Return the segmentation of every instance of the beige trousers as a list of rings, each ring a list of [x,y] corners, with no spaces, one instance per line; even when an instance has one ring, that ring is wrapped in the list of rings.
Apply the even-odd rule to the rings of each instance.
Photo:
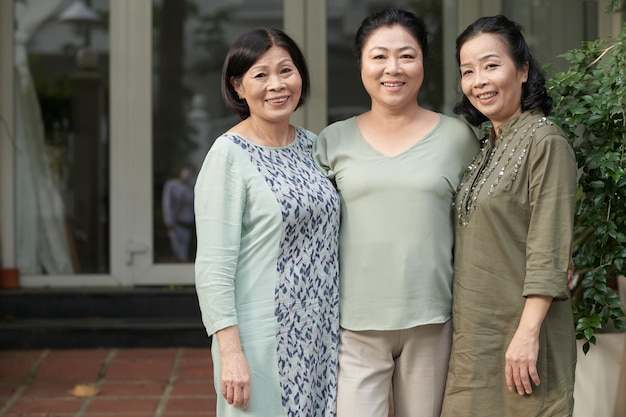
[[[387,417],[390,409],[394,410],[394,417],[439,417],[444,393],[451,346],[452,324],[450,320],[444,324],[425,325],[403,330],[385,331],[353,331],[340,329],[338,388],[338,417]],[[393,404],[390,408],[390,391],[393,390]]]

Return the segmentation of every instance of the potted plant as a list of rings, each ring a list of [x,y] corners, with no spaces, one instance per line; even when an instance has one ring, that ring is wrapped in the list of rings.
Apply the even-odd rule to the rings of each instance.
[[[553,118],[565,131],[572,140],[580,172],[576,212],[574,256],[575,272],[579,278],[572,292],[573,307],[578,338],[585,341],[583,348],[585,354],[596,340],[596,331],[612,324],[617,329],[626,329],[623,321],[624,311],[614,285],[618,276],[626,274],[626,38],[626,23],[621,32],[615,39],[584,42],[580,49],[574,49],[562,55],[569,63],[569,68],[548,79],[549,90],[554,100]]]
[[[0,290],[5,289],[15,289],[19,288],[19,284],[20,276],[18,268],[10,267],[4,267],[3,263],[1,258],[0,261]],[[0,238],[0,258],[2,253],[1,236]]]
[[[548,79],[549,90],[554,99],[553,118],[571,138],[580,172],[576,211],[574,252],[575,274],[576,278],[572,292],[572,304],[578,342],[585,355],[579,358],[576,372],[575,405],[574,415],[622,416],[626,407],[622,394],[626,383],[626,339],[623,302],[616,291],[618,279],[622,281],[622,294],[626,288],[626,217],[626,22],[619,35],[612,39],[604,39],[583,43],[579,49],[572,50],[560,56],[568,61],[569,68]],[[613,2],[607,13],[624,4],[622,0]],[[591,345],[595,345],[598,337],[603,337],[602,342],[587,356]]]

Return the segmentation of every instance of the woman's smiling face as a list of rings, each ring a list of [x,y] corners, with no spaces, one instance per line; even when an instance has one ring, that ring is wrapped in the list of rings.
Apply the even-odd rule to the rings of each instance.
[[[250,110],[250,116],[265,119],[269,121],[288,120],[298,105],[302,91],[302,79],[299,72],[290,55],[284,48],[274,46],[262,55],[239,80],[232,79],[231,83],[241,98],[245,99]]]
[[[510,55],[506,44],[499,35],[485,33],[476,36],[466,41],[461,47],[459,56],[460,60],[461,86],[463,92],[473,106],[491,121],[496,131],[504,123],[522,114],[522,86],[528,77],[528,62],[519,69]]]
[[[391,107],[402,106],[409,102],[415,104],[424,79],[423,58],[421,47],[417,41],[408,30],[399,24],[384,26],[377,29],[368,37],[362,49],[361,62],[361,76],[363,84],[371,98],[373,105],[379,104]]]

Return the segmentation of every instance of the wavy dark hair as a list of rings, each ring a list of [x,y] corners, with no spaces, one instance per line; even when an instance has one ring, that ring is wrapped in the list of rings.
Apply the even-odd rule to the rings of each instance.
[[[413,13],[402,9],[394,8],[386,8],[367,17],[363,20],[355,36],[354,45],[354,52],[360,65],[361,63],[362,50],[369,36],[376,30],[382,27],[387,27],[399,25],[405,28],[415,39],[421,47],[424,60],[428,54],[428,34],[424,21]]]
[[[308,68],[303,53],[294,40],[281,30],[274,28],[258,28],[242,35],[232,45],[225,59],[222,70],[221,83],[221,93],[227,107],[243,119],[250,117],[250,110],[246,100],[240,99],[231,82],[231,78],[240,81],[244,75],[264,53],[274,46],[282,48],[288,52],[302,79],[302,91],[296,109],[305,104],[310,92],[310,81]]]
[[[521,107],[522,111],[539,109],[547,116],[552,107],[552,100],[546,89],[545,82],[545,74],[531,52],[523,36],[521,26],[502,15],[493,16],[480,18],[466,28],[456,39],[456,62],[460,67],[460,49],[469,40],[481,34],[493,34],[499,36],[504,42],[512,59],[518,69],[528,62],[528,79],[522,86]],[[472,126],[478,126],[489,119],[473,106],[464,94],[461,100],[454,106],[454,113],[463,116]]]

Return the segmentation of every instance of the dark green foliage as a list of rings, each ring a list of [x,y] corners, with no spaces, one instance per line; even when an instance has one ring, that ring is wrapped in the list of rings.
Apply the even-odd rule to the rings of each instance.
[[[567,71],[556,74],[548,80],[549,90],[554,100],[553,118],[565,131],[572,140],[580,173],[576,213],[574,259],[579,280],[572,293],[573,308],[578,339],[585,340],[583,349],[586,354],[591,344],[596,343],[595,332],[612,324],[617,329],[625,329],[623,307],[614,288],[617,275],[626,274],[626,46],[626,23],[617,38],[583,43],[580,49],[572,50],[561,56],[571,64]]]

